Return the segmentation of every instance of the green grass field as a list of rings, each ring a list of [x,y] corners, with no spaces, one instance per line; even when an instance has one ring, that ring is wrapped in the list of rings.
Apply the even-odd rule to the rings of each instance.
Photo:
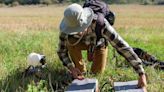
[[[0,8],[0,74],[0,88],[1,92],[43,92],[52,91],[48,83],[48,78],[42,81],[36,87],[33,81],[33,77],[26,79],[22,79],[22,72],[27,68],[26,59],[29,53],[34,52],[45,54],[47,59],[48,67],[51,73],[52,83],[55,83],[59,88],[61,81],[68,79],[66,75],[67,71],[62,65],[56,53],[58,42],[59,24],[63,16],[63,12],[66,6],[59,5],[57,6],[50,6],[46,7],[40,6],[19,6],[11,8],[5,7]],[[135,47],[139,47],[154,55],[161,60],[164,60],[164,6],[152,6],[130,5],[111,5],[110,7],[116,14],[116,22],[114,26],[117,31],[131,46]],[[124,59],[120,56],[118,57],[120,62],[121,63],[119,67],[115,65],[115,60],[111,61],[113,54],[113,48],[109,45],[109,50],[108,61],[105,72],[102,74],[95,75],[87,74],[86,77],[93,77],[98,78],[99,82],[99,86],[102,87],[105,82],[107,82],[109,77],[114,81],[125,81],[137,79],[138,77],[131,67],[124,66]],[[145,70],[148,76],[148,92],[164,92],[164,72],[160,70],[156,70],[150,67],[145,67]],[[109,85],[105,85],[101,92],[110,92],[111,86]],[[86,65],[89,71],[91,63],[86,61],[86,51],[83,54],[85,62],[90,64]],[[59,90],[55,92],[64,92]]]

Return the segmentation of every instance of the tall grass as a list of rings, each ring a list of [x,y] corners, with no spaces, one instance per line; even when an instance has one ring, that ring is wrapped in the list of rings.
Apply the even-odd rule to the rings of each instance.
[[[26,58],[29,53],[34,52],[45,54],[47,59],[48,67],[51,73],[52,83],[58,83],[68,79],[66,75],[67,73],[66,69],[62,65],[56,53],[58,45],[58,35],[59,31],[58,27],[63,15],[63,11],[66,6],[51,6],[47,7],[31,6],[20,6],[12,8],[5,7],[0,9],[0,72],[0,88],[2,92],[26,91],[30,92],[35,91],[52,91],[48,83],[48,78],[40,82],[40,86],[36,87],[31,78],[27,79],[23,85],[22,82],[22,73],[27,67]],[[111,5],[110,8],[116,12],[116,23],[114,26],[118,32],[131,46],[135,47],[139,47],[154,55],[159,59],[164,60],[164,27],[164,6],[150,6],[128,5]],[[124,62],[126,60],[118,55],[119,62],[119,66],[116,66],[115,58],[114,60],[112,60],[113,54],[113,48],[109,45],[109,50],[108,61],[105,72],[101,74],[95,75],[90,74],[86,74],[86,77],[96,77],[99,81],[99,85],[101,88],[103,84],[108,81],[109,76],[112,81],[123,81],[134,80],[138,78],[137,74],[133,70],[131,67],[127,67]],[[155,70],[150,67],[145,67],[148,77],[148,92],[164,92],[164,72],[160,70]],[[103,92],[109,92],[111,88],[109,84],[103,87]],[[89,62],[85,59],[87,65],[88,71],[90,68],[91,62]],[[83,55],[84,59],[85,58],[87,53],[84,50]]]

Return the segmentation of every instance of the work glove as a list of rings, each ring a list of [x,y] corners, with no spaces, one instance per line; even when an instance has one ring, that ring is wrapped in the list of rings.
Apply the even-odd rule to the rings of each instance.
[[[79,69],[71,66],[72,67],[67,68],[71,71],[70,72],[72,75],[74,79],[79,79],[80,80],[84,79],[84,77]]]

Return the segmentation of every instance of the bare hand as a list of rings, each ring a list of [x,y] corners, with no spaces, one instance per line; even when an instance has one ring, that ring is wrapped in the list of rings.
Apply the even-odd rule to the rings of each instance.
[[[73,77],[73,78],[81,80],[85,78],[84,77],[78,68],[73,67],[69,67],[69,69]]]
[[[144,90],[144,92],[147,92],[146,88],[147,84],[146,78],[145,74],[143,74],[139,76],[138,82],[138,86],[139,88],[143,88]]]

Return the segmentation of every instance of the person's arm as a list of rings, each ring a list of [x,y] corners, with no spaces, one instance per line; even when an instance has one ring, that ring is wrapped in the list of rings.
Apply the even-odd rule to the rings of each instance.
[[[144,70],[141,63],[142,63],[142,62],[134,52],[132,48],[129,46],[127,42],[122,39],[122,38],[115,30],[107,21],[108,20],[105,20],[106,28],[107,29],[103,32],[105,32],[105,37],[106,35],[108,39],[111,44],[119,53],[120,54],[130,63],[138,74],[143,74],[144,72]]]
[[[66,44],[67,39],[66,41],[67,35],[63,33],[60,33],[59,38],[58,50],[57,53],[64,66],[65,66],[69,69],[72,74],[72,76],[76,79],[83,79],[84,77],[83,78],[82,74],[79,69],[75,68],[70,59],[68,54],[68,50]]]
[[[124,40],[122,38],[109,23],[106,19],[104,20],[105,22],[106,27],[104,33],[105,35],[108,39],[111,44],[119,53],[120,54],[131,64],[135,71],[139,74],[140,78],[139,79],[139,84],[140,82],[139,86],[146,86],[146,85],[145,81],[146,83],[144,68],[143,68],[141,59],[139,58],[133,50],[132,47],[130,47],[128,43]],[[143,82],[145,83],[142,83]]]
[[[59,37],[59,41],[57,53],[64,66],[69,67],[73,67],[73,65],[70,59],[68,54],[68,50],[66,44],[66,39],[67,35],[63,33],[60,33]]]

